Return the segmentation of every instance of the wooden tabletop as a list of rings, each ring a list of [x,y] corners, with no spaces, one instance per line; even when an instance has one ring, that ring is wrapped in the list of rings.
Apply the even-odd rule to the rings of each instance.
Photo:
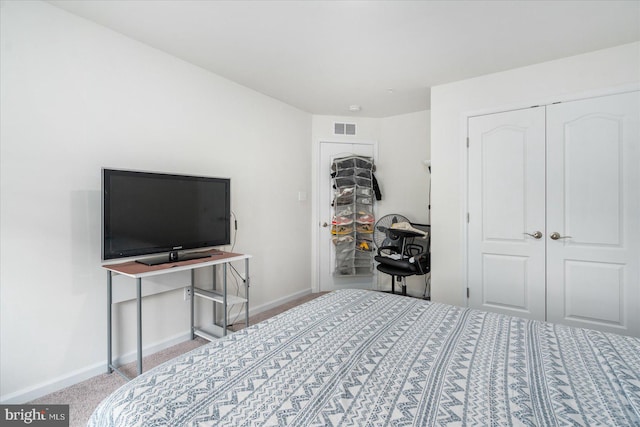
[[[119,273],[134,278],[166,273],[170,271],[179,271],[219,264],[232,261],[246,259],[252,257],[248,255],[221,251],[217,250],[208,250],[206,251],[198,252],[209,256],[202,258],[171,262],[150,266],[134,261],[114,264],[104,265],[102,267],[113,272]]]

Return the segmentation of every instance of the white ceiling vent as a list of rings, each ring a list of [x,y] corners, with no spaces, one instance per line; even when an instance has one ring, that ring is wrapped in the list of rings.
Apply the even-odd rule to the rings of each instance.
[[[339,135],[356,135],[356,124],[352,123],[336,123],[338,122],[334,123],[334,134]]]

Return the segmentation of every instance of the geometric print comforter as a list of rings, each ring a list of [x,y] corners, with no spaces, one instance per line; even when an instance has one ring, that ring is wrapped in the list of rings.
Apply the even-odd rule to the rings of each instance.
[[[640,339],[522,319],[382,293],[359,290],[334,291],[263,322],[196,349],[147,372],[121,387],[97,407],[88,424],[96,427],[153,426],[430,426],[453,425],[486,426],[493,425],[556,426],[579,425],[608,426],[640,426]]]

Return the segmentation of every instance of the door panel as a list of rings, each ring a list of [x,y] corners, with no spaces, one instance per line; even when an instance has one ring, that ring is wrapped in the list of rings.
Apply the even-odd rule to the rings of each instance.
[[[640,154],[640,99],[639,92],[635,92],[552,105],[547,108],[547,264],[548,320],[578,326],[640,336],[640,194]],[[556,240],[548,238],[554,231],[564,238]]]
[[[619,122],[616,117],[608,117],[602,114],[589,114],[564,124],[564,166],[558,161],[552,161],[550,169],[553,173],[555,167],[564,168],[566,233],[573,236],[570,242],[574,244],[609,245],[619,246],[621,242],[621,198],[623,171],[621,160],[621,142],[618,130]],[[551,144],[557,144],[557,130],[552,130],[554,139]],[[557,151],[554,145],[552,152]],[[551,109],[550,114],[557,110]],[[555,182],[549,181],[555,186]]]
[[[579,322],[590,322],[607,323],[611,325],[619,325],[622,321],[621,314],[625,311],[622,304],[623,286],[623,265],[594,262],[572,261],[566,261],[564,266],[565,288],[567,297],[566,304],[566,319]]]
[[[545,115],[544,108],[528,109],[477,117],[469,119],[469,281],[469,303],[471,307],[534,319],[545,320],[545,239],[531,236],[525,233],[545,232],[545,201],[544,178],[545,142],[544,127]],[[531,163],[542,167],[530,167]]]
[[[526,312],[528,305],[528,292],[527,267],[528,257],[507,255],[484,254],[482,268],[483,276],[482,280],[483,286],[483,299],[482,304],[486,307],[500,308],[510,310],[517,310],[521,312]]]
[[[523,241],[525,236],[523,232],[525,226],[526,208],[524,198],[526,193],[524,171],[524,164],[527,132],[527,128],[501,127],[488,132],[482,136],[481,142],[482,170],[482,232],[484,241]]]

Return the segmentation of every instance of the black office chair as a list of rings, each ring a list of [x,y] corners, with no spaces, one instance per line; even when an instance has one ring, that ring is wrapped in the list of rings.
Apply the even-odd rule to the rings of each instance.
[[[378,248],[377,254],[374,258],[377,263],[377,270],[390,275],[392,279],[392,288],[391,292],[395,294],[395,285],[396,279],[402,283],[402,295],[407,295],[406,290],[406,283],[403,279],[410,276],[419,275],[425,275],[430,272],[430,225],[419,224],[415,223],[409,223],[410,227],[406,228],[397,228],[391,227],[385,232],[389,234],[389,240],[394,244]]]

